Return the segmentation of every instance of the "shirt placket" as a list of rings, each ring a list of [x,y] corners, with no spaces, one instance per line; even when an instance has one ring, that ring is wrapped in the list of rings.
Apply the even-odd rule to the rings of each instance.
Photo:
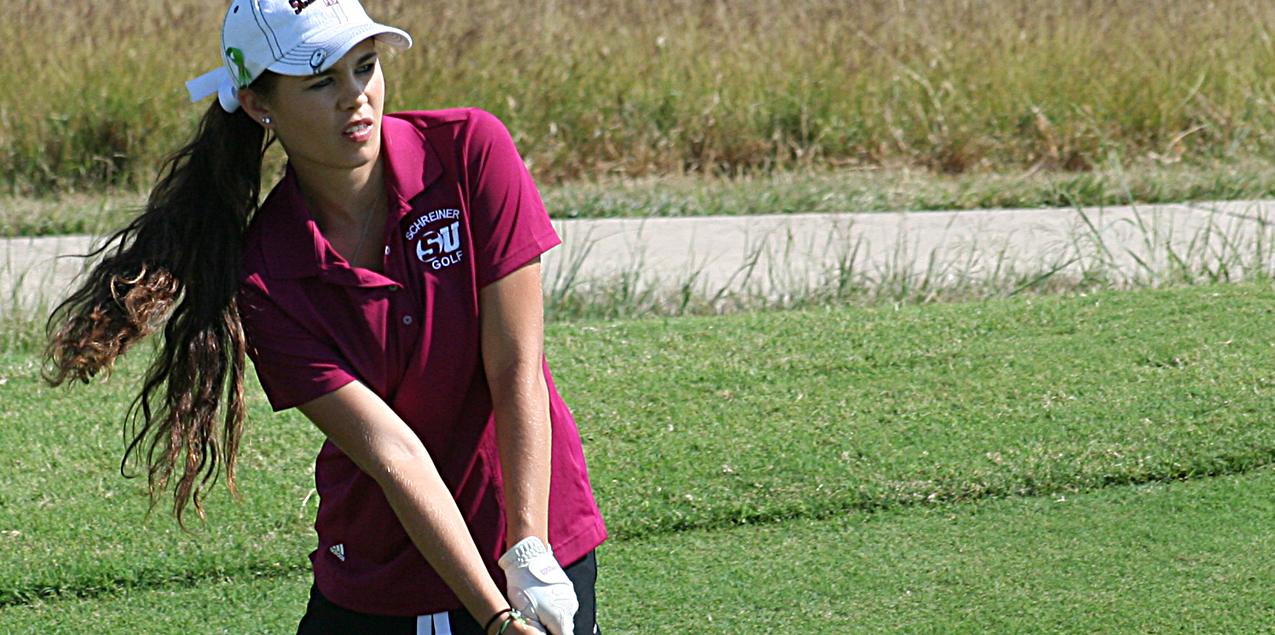
[[[420,303],[415,296],[415,291],[399,281],[406,280],[409,275],[406,259],[407,250],[401,249],[394,250],[391,246],[395,242],[392,236],[385,249],[386,257],[384,263],[385,275],[396,282],[387,287],[389,305],[387,319],[387,368],[391,381],[391,395],[396,394],[406,374],[408,365],[412,358],[412,351],[419,336],[420,330],[423,326],[418,309]]]

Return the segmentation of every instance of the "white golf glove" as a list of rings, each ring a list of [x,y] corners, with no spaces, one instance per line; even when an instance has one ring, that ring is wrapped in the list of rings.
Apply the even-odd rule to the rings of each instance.
[[[498,562],[506,574],[508,585],[508,596],[511,606],[527,617],[542,625],[551,635],[574,635],[574,617],[579,605],[572,583],[550,550],[540,539],[533,536],[523,539],[502,556]]]

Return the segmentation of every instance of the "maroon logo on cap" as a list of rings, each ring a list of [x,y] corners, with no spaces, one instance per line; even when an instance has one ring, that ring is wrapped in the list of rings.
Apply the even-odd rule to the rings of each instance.
[[[289,4],[294,10],[296,15],[300,15],[305,8],[312,4],[315,0],[289,0]]]

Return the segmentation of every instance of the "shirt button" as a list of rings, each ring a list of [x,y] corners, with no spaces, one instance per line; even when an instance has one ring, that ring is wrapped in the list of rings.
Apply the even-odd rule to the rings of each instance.
[[[390,248],[391,247],[387,246],[385,248],[385,255],[389,255],[390,253]]]
[[[389,291],[393,292],[397,291],[401,289],[401,285],[390,285],[388,288]]]
[[[404,316],[402,321],[404,325],[411,325],[413,320],[411,316],[409,314],[408,316]]]

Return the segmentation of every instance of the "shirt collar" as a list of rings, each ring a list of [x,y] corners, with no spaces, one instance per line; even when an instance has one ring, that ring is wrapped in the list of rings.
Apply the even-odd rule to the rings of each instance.
[[[263,242],[263,258],[270,277],[283,279],[300,278],[318,275],[322,268],[324,245],[319,229],[310,214],[299,188],[294,171],[289,164],[284,176],[257,213],[264,221],[260,231]]]
[[[299,187],[294,171],[289,164],[284,176],[258,212],[263,218],[262,235],[268,244],[263,256],[269,274],[274,278],[289,279],[316,276],[331,268],[327,245],[309,211]],[[411,123],[387,114],[382,120],[382,136],[385,182],[391,205],[389,223],[398,223],[411,209],[410,202],[443,173],[441,162],[421,130]],[[349,281],[358,284],[363,276],[354,275]],[[349,270],[341,268],[351,274],[362,273]],[[339,278],[351,277],[337,274]]]
[[[398,204],[391,206],[389,222],[398,223],[411,209],[410,201],[423,192],[431,183],[442,175],[443,168],[435,150],[431,146],[422,129],[412,123],[389,113],[382,118],[382,145],[385,162],[385,178],[391,201]]]

